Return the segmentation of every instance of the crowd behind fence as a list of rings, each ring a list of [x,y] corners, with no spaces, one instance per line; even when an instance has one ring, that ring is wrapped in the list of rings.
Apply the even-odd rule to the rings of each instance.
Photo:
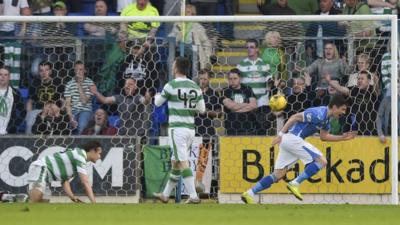
[[[182,24],[164,24],[158,33],[148,38],[131,38],[128,30],[121,32],[120,24],[80,23],[75,24],[61,23],[28,23],[26,36],[2,36],[0,42],[0,57],[2,85],[6,87],[0,102],[0,134],[10,138],[14,135],[37,135],[33,146],[39,148],[56,143],[46,141],[50,136],[61,140],[61,145],[70,145],[69,135],[100,135],[113,136],[111,143],[126,145],[125,141],[138,138],[141,145],[159,143],[158,137],[167,135],[167,106],[155,108],[152,97],[173,77],[173,61],[176,56],[183,55],[191,59],[192,65],[187,71],[188,77],[199,83],[206,100],[207,114],[196,116],[196,135],[213,140],[211,196],[216,196],[218,189],[218,165],[219,155],[218,136],[274,136],[290,116],[309,107],[327,105],[332,94],[339,93],[348,96],[349,106],[346,116],[330,122],[332,135],[354,130],[358,131],[359,135],[376,136],[383,144],[390,135],[390,42],[390,31],[376,29],[375,25],[368,26],[372,35],[358,36],[359,31],[365,31],[365,24],[342,25],[331,22],[317,22],[312,23],[253,23],[262,29],[237,34],[236,42],[217,29],[229,24],[212,25],[196,23],[196,31],[189,35],[181,34]],[[276,93],[284,94],[288,102],[287,108],[279,112],[272,112],[267,100]],[[250,104],[254,99],[256,104],[244,112],[230,107],[227,101]],[[229,78],[233,73],[241,77],[240,84],[246,91],[239,94]],[[143,172],[140,153],[134,156],[128,154],[138,164],[133,167],[139,177]],[[318,35],[319,29],[325,29],[330,35]],[[262,76],[261,87],[253,84]],[[10,106],[5,99],[9,96],[14,100]],[[166,27],[171,27],[171,33],[165,31]],[[131,187],[123,187],[122,192],[127,191]],[[21,25],[16,23],[16,30],[20,29]],[[238,22],[235,26],[247,25]],[[143,185],[143,180],[134,184]],[[10,81],[3,78],[8,76]]]

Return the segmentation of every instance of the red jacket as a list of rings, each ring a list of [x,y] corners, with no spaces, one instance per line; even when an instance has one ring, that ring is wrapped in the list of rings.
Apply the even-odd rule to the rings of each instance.
[[[118,130],[116,127],[108,125],[107,127],[102,128],[98,135],[115,135],[117,134]],[[95,130],[94,127],[90,127],[89,129],[88,127],[84,129],[81,134],[84,135],[91,135],[95,134]]]

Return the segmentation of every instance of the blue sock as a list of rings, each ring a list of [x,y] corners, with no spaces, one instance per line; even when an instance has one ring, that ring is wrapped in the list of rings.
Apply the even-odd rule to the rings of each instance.
[[[302,183],[302,182],[310,177],[311,177],[316,174],[320,169],[321,171],[322,165],[314,161],[313,162],[307,165],[303,173],[300,174],[294,181],[298,183],[298,184]]]
[[[270,187],[276,180],[275,176],[272,173],[271,175],[264,177],[259,181],[256,184],[252,189],[253,192],[256,193],[257,193],[261,191]]]

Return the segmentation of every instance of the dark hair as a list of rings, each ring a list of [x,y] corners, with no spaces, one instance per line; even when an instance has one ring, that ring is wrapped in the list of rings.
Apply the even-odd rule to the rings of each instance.
[[[83,65],[85,68],[84,62],[80,60],[77,60],[76,62],[75,60],[74,67],[77,65]]]
[[[11,71],[10,73],[10,67],[8,66],[3,66],[1,67],[0,68],[1,69],[3,69],[8,71],[8,72],[10,76]]]
[[[328,107],[331,108],[334,106],[340,107],[344,105],[348,106],[348,101],[343,95],[339,94],[333,94],[335,95],[331,96],[330,103],[329,101]]]
[[[254,43],[256,46],[257,49],[259,46],[259,42],[255,39],[247,39],[246,41],[246,45],[248,43]]]
[[[366,74],[367,78],[370,80],[372,79],[371,75],[368,71],[364,70],[363,70],[359,72],[359,76],[361,74]]]
[[[80,145],[80,148],[84,149],[87,153],[88,152],[92,150],[95,150],[100,147],[102,147],[100,143],[98,141],[92,140]]]
[[[48,61],[44,61],[46,60],[42,61],[39,63],[39,66],[48,66],[51,70],[53,68],[53,64]]]
[[[186,75],[187,75],[190,67],[190,61],[185,57],[177,57],[175,60],[175,67],[179,74],[180,73]]]
[[[238,75],[240,78],[240,74],[241,74],[239,69],[235,68],[231,69],[228,73],[228,77],[230,74],[234,74],[233,73]]]
[[[200,69],[198,72],[199,75],[207,74],[209,78],[210,76],[210,71],[207,69]]]

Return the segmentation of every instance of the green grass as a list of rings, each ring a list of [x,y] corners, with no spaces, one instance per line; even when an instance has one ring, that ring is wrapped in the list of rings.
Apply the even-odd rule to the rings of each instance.
[[[367,225],[390,225],[399,224],[400,216],[400,210],[399,206],[342,205],[229,205],[207,204],[196,205],[152,204],[99,204],[95,205],[85,204],[0,204],[0,220],[2,225],[70,225],[80,224],[85,225],[123,225],[127,224],[150,225],[161,225],[165,224],[182,225],[196,224],[207,225],[213,224],[218,225],[254,225],[263,224],[276,225],[280,224],[295,225],[325,224],[333,225],[337,224],[350,225],[354,224]]]

